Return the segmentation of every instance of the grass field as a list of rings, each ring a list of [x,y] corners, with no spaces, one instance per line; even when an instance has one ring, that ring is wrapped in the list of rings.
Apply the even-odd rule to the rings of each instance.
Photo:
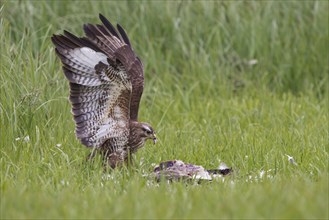
[[[1,1],[0,36],[1,52],[0,79],[1,219],[88,218],[214,218],[243,218],[328,219],[329,196],[328,155],[329,148],[328,119],[329,66],[328,1],[103,1]],[[102,13],[114,23],[119,22],[127,31],[135,50],[143,61],[145,68],[145,87],[140,110],[140,119],[151,123],[157,132],[158,142],[155,146],[150,142],[136,154],[136,165],[131,169],[123,168],[115,170],[108,176],[104,172],[99,158],[93,163],[85,163],[89,151],[76,140],[68,95],[68,85],[50,40],[51,35],[66,30],[82,36],[82,23],[98,23],[98,13]],[[152,172],[155,163],[170,159],[177,159],[211,168],[217,167],[221,161],[234,168],[234,173],[223,181],[205,182],[201,184],[187,184],[183,182],[157,184],[143,175]],[[287,155],[292,156],[298,165],[290,164]]]

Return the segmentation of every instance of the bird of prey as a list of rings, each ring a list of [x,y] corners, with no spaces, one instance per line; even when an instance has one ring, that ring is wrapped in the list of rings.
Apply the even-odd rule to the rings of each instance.
[[[144,75],[143,64],[139,58],[134,52],[128,37],[123,28],[118,23],[116,29],[102,14],[98,15],[103,24],[84,24],[83,28],[85,33],[85,37],[78,37],[65,30],[63,35],[53,35],[51,39],[56,48],[55,50],[63,65],[63,71],[69,82],[70,90],[70,94],[69,98],[72,105],[72,111],[76,126],[76,135],[82,144],[88,147],[99,149],[106,163],[114,168],[128,161],[129,156],[143,146],[147,139],[152,139],[155,145],[156,137],[154,129],[147,123],[138,121],[138,111],[144,85]]]

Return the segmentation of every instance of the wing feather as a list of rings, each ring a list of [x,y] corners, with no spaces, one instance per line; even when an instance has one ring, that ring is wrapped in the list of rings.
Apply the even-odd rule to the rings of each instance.
[[[131,47],[131,44],[129,39],[124,29],[118,24],[117,23],[117,27],[120,34],[124,42]]]
[[[135,103],[130,107],[130,119],[137,121],[138,117],[138,113],[140,100],[143,92],[144,84],[144,72],[143,65],[141,61],[136,55],[132,49],[129,39],[126,33],[122,27],[118,23],[118,32],[114,27],[104,16],[100,14],[99,16],[104,26],[88,24],[84,28],[86,35],[91,39],[94,44],[103,49],[112,61],[117,61],[114,59],[118,59],[125,67],[131,79],[132,83],[132,90],[131,103]],[[121,39],[121,44],[118,45],[118,43]],[[126,44],[122,45],[123,41]]]
[[[144,86],[144,81],[143,66],[140,60],[141,59],[136,59],[128,71],[130,75],[135,77],[131,77],[132,85],[132,93],[130,105],[130,118],[137,121],[138,117],[138,111],[141,97],[143,92]]]
[[[87,146],[100,146],[108,139],[114,139],[120,137],[125,137],[128,142],[129,128],[129,97],[126,102],[124,99],[120,99],[120,95],[127,95],[130,97],[131,86],[129,81],[123,81],[121,77],[116,77],[108,73],[111,79],[113,77],[113,81],[102,81],[102,85],[92,87],[74,83],[70,83],[71,91],[70,99],[72,103],[72,111],[76,124],[76,134],[83,144]],[[104,73],[109,71],[113,68],[102,64],[103,69],[97,71],[98,74]],[[120,74],[126,74],[123,70]],[[115,114],[114,109],[119,113]]]
[[[115,28],[105,17],[100,14],[101,25],[85,24],[83,27],[86,37],[78,37],[65,30],[63,35],[53,35],[52,40],[56,48],[56,53],[62,62],[63,66],[63,71],[70,84],[70,99],[72,106],[72,112],[76,125],[76,134],[81,143],[89,147],[100,147],[106,140],[111,139],[111,143],[116,143],[117,147],[123,147],[128,142],[129,130],[129,120],[137,120],[139,102],[142,94],[144,81],[143,66],[140,60],[135,54],[131,47],[129,39],[123,28],[119,25]]]
[[[99,17],[102,22],[106,28],[110,31],[110,33],[118,38],[119,38],[118,32],[116,30],[112,24],[101,14],[99,14]]]

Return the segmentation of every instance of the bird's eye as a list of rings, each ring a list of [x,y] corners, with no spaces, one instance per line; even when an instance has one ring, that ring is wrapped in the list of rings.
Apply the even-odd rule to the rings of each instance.
[[[151,129],[147,128],[143,128],[143,130],[147,135],[151,135],[153,133]]]

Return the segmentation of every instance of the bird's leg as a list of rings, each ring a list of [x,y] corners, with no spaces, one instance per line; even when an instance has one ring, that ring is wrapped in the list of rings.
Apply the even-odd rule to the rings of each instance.
[[[102,151],[103,161],[105,167],[111,167],[113,169],[117,167],[122,165],[123,161],[124,161],[122,156],[120,152],[113,152],[106,150],[104,151]]]

